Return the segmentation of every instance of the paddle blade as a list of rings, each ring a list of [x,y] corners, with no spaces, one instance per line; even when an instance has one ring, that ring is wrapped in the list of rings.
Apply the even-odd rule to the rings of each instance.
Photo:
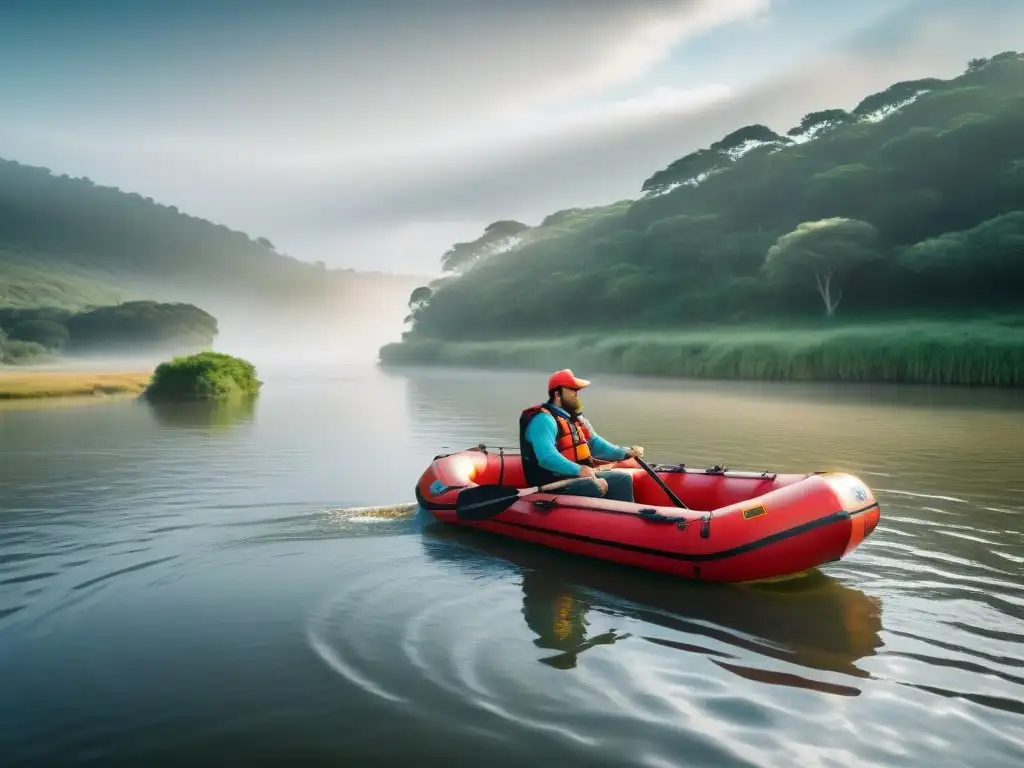
[[[484,520],[499,514],[520,498],[518,489],[514,487],[498,485],[483,485],[463,490],[459,493],[456,502],[456,516],[461,519],[470,520]]]

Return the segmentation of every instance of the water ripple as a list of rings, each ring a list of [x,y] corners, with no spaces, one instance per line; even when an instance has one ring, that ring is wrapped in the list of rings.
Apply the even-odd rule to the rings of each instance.
[[[595,387],[587,405],[606,438],[643,444],[656,460],[789,470],[841,467],[880,485],[881,523],[867,542],[845,559],[794,583],[738,587],[694,585],[426,523],[409,499],[417,475],[436,452],[478,444],[515,446],[514,417],[533,378],[504,374],[490,379],[492,398],[480,400],[478,379],[442,373],[291,384],[317,396],[267,397],[254,419],[223,429],[193,417],[152,419],[145,409],[122,407],[0,414],[4,443],[0,474],[0,678],[13,694],[0,701],[0,751],[41,763],[92,759],[129,764],[202,762],[217,750],[285,763],[297,743],[322,745],[324,761],[408,763],[442,754],[447,765],[514,750],[519,764],[651,766],[1024,765],[1024,491],[1019,482],[1020,409],[989,407],[986,394],[945,394],[979,401],[974,407],[916,406],[904,387],[891,401],[851,389],[629,381]],[[381,415],[364,407],[372,396],[395,406]]]

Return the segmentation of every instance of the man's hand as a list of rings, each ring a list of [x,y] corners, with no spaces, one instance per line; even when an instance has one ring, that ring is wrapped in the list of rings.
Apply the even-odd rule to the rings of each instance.
[[[598,486],[602,495],[606,495],[608,491],[608,485],[606,480],[597,477],[596,472],[593,468],[582,464],[579,477],[594,479]]]
[[[630,446],[626,451],[626,458],[642,457],[644,453],[644,450],[642,446]]]

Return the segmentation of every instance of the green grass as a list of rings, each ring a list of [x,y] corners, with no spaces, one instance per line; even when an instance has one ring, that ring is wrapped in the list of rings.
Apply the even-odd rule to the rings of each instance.
[[[161,363],[155,370],[151,381],[144,394],[147,399],[156,401],[220,400],[243,397],[256,397],[263,384],[257,377],[255,367],[248,361],[222,353],[205,351],[196,354],[174,358],[168,362]]]
[[[1024,318],[959,321],[910,321],[849,325],[810,329],[723,328],[688,332],[647,332],[583,335],[553,339],[528,339],[512,341],[457,342],[430,340],[411,340],[382,347],[380,357],[383,364],[431,364],[504,368],[555,369],[565,367],[596,372],[720,379],[861,381],[1006,386],[1024,386]]]

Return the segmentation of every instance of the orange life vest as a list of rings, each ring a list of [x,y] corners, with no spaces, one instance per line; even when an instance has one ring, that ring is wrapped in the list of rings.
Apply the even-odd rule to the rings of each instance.
[[[523,411],[521,418],[524,424],[541,410],[545,411],[555,419],[557,427],[556,448],[561,455],[577,463],[590,466],[594,464],[589,447],[588,442],[592,435],[585,421],[578,419],[567,419],[544,404],[531,407]]]

